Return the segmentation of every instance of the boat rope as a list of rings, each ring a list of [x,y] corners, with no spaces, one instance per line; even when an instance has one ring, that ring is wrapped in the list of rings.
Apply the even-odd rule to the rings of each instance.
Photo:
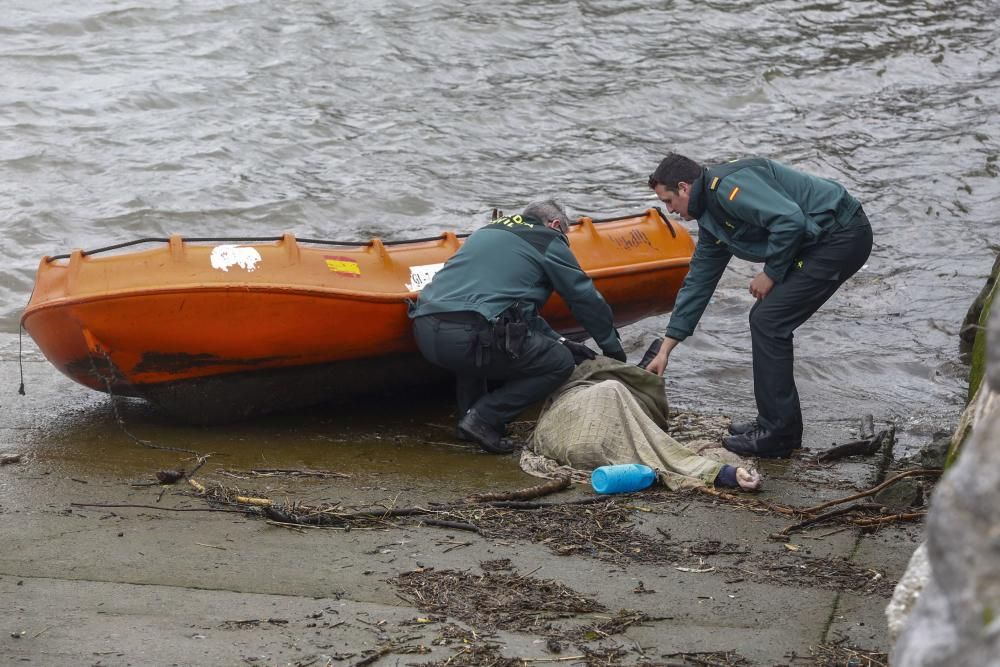
[[[662,209],[658,207],[654,207],[662,221],[666,224],[673,238],[676,238],[676,232],[671,221],[669,219],[665,214]]]
[[[212,243],[277,242],[283,240],[284,236],[258,237],[245,236],[241,237],[193,237],[181,238],[181,242],[196,243]],[[169,243],[171,238],[159,237],[146,237],[94,249],[81,251],[81,256],[88,256],[137,245],[148,243]],[[323,245],[357,247],[365,247],[373,245],[373,241],[346,241],[306,238],[295,238],[296,242]],[[442,235],[435,236],[400,240],[380,241],[385,246],[392,246],[441,240]],[[621,216],[591,220],[594,224],[598,224],[618,221],[636,217],[635,213]],[[676,233],[671,223],[660,208],[654,207],[661,218],[666,224],[672,236],[676,239]],[[47,257],[48,262],[71,258],[70,252]],[[455,234],[459,238],[467,238],[471,233]],[[569,226],[580,225],[580,221],[574,221]]]
[[[94,360],[95,355],[91,354],[89,357],[92,373],[105,384],[106,390],[109,396],[113,415],[120,429],[134,442],[144,447],[152,449],[191,454],[198,457],[199,464],[189,475],[202,466],[208,456],[193,450],[157,444],[147,440],[140,439],[129,431],[121,414],[118,407],[118,398],[112,390],[112,380],[116,373],[121,378],[121,374],[117,372],[117,367],[106,351],[101,347],[100,351],[106,362],[110,372],[107,376],[99,371]]]
[[[23,372],[22,353],[22,339],[24,330],[23,325],[19,324],[18,337],[18,360],[20,379],[20,385],[18,391],[19,395],[25,395],[25,388]]]
[[[18,391],[19,395],[25,395],[25,389],[22,356],[22,341],[24,330],[23,314],[19,321],[18,338],[18,361],[20,380],[20,385]],[[26,310],[29,303],[30,304],[32,298],[33,298],[37,283],[32,286],[32,289],[28,301],[25,307]]]

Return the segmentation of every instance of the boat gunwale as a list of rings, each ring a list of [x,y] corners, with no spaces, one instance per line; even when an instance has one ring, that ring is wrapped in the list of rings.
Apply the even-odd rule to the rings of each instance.
[[[120,298],[141,297],[181,293],[242,292],[267,292],[285,295],[328,297],[338,297],[370,303],[401,303],[404,299],[416,297],[417,292],[370,292],[323,286],[291,286],[280,283],[234,283],[198,283],[185,286],[179,285],[124,289],[84,295],[72,295],[28,305],[20,318],[20,325],[24,326],[29,316],[50,309]],[[689,266],[691,257],[675,257],[634,264],[597,268],[585,272],[591,279],[595,280],[647,273]]]
[[[413,239],[385,240],[374,238],[367,241],[342,241],[306,238],[297,238],[294,233],[286,232],[281,236],[273,237],[191,237],[186,239],[178,234],[177,239],[183,244],[222,243],[228,242],[255,243],[273,243],[280,244],[290,237],[295,243],[346,248],[365,248],[379,246],[386,248],[434,243],[451,238],[465,239],[474,232],[456,232],[447,230],[436,236]],[[80,249],[50,256],[45,254],[42,259],[42,264],[50,264],[55,261],[72,259],[73,255],[78,252],[81,257],[90,257],[94,255],[146,243],[170,244],[174,236],[168,237],[145,237],[90,250]],[[570,227],[582,226],[588,223],[595,225],[650,217],[655,213],[674,239],[676,234],[673,224],[660,207],[653,206],[639,212],[599,219],[583,216],[569,223]]]

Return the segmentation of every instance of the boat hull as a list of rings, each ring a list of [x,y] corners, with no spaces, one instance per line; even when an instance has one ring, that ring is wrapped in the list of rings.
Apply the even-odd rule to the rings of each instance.
[[[416,352],[405,305],[423,281],[461,245],[461,239],[450,233],[433,240],[387,246],[377,240],[357,248],[307,246],[288,234],[273,243],[198,245],[173,236],[164,247],[103,257],[76,251],[65,259],[42,259],[34,293],[21,322],[50,362],[75,381],[97,390],[146,398],[178,417],[197,422],[221,421],[431,381],[440,377]],[[654,209],[638,216],[595,224],[588,220],[572,228],[568,237],[575,254],[613,309],[618,327],[670,310],[685,275],[694,244],[685,230],[667,224]],[[554,328],[569,337],[585,335],[561,298],[554,294],[542,313]]]

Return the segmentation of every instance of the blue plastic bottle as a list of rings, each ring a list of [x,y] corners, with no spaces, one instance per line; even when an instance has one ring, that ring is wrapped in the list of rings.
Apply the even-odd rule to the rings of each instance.
[[[648,466],[641,464],[620,464],[616,465],[601,466],[593,471],[591,477],[591,483],[595,492],[599,494],[609,494],[634,492],[648,487],[656,480],[656,472]]]

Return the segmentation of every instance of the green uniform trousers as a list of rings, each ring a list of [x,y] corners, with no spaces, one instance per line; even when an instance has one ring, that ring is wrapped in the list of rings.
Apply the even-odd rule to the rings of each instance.
[[[819,309],[845,281],[862,267],[869,257],[872,246],[872,230],[866,214],[860,209],[849,225],[832,233],[820,243],[807,249],[801,259],[801,265],[791,270],[784,281],[775,285],[766,297],[756,302],[749,314],[752,343],[754,390],[760,424],[771,433],[800,439],[802,432],[802,420],[799,398],[793,376],[793,332]]]
[[[575,367],[573,356],[565,346],[535,330],[530,331],[515,359],[504,351],[493,330],[493,325],[477,313],[462,311],[421,316],[413,319],[413,331],[417,345],[423,356],[431,363],[456,373],[459,419],[469,408],[475,408],[480,417],[502,434],[506,425],[527,407],[547,397],[569,377]],[[487,381],[504,381],[500,386],[489,392]]]

